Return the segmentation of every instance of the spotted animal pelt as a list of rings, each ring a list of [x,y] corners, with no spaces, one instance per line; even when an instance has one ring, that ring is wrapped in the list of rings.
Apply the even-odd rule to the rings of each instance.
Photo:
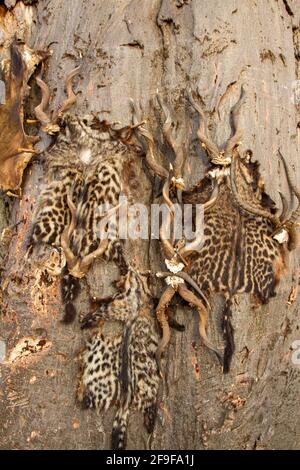
[[[224,372],[228,372],[234,348],[233,331],[230,320],[232,299],[236,294],[247,293],[252,294],[259,303],[264,304],[276,295],[275,289],[285,268],[284,249],[272,236],[274,228],[268,220],[251,214],[241,209],[234,199],[229,183],[225,180],[220,186],[217,200],[210,208],[205,211],[204,220],[204,242],[198,253],[192,255],[189,261],[189,273],[196,282],[201,290],[208,296],[213,293],[220,293],[224,295],[225,301],[223,316],[223,328],[225,340],[224,365]],[[266,199],[264,196],[263,200],[256,198],[256,205],[262,207]],[[269,203],[271,213],[272,208]]]
[[[134,156],[134,152],[120,140],[111,140],[110,134],[93,129],[94,116],[87,116],[81,119],[72,115],[66,115],[64,119],[64,131],[58,136],[56,144],[44,154],[43,159],[46,169],[47,186],[39,199],[32,231],[31,243],[43,243],[60,246],[60,236],[66,226],[70,221],[70,212],[67,202],[67,194],[71,195],[76,208],[76,215],[77,225],[72,237],[71,243],[75,255],[83,256],[94,250],[98,243],[97,228],[103,214],[99,213],[99,208],[106,204],[113,206],[118,204],[120,194],[124,189],[122,185],[122,173],[124,165]]]
[[[64,118],[64,125],[55,145],[43,155],[43,160],[45,165],[47,185],[38,201],[30,241],[31,246],[50,245],[59,249],[61,245],[61,235],[71,222],[71,213],[67,198],[70,197],[76,209],[76,225],[70,236],[69,245],[75,257],[80,260],[97,249],[100,242],[99,224],[108,209],[118,205],[120,196],[123,192],[128,196],[123,180],[123,175],[128,169],[136,155],[136,149],[123,141],[121,132],[112,131],[108,124],[100,122],[94,116],[90,115],[80,118],[68,113]],[[122,275],[127,272],[127,265],[123,253],[123,245],[118,238],[118,221],[116,217],[110,225],[110,240],[106,249],[102,255],[103,260],[117,262]],[[74,302],[79,292],[79,281],[69,274],[67,267],[63,270],[62,285],[62,296],[65,306],[65,312],[64,321],[69,322],[73,320],[75,313]]]
[[[87,344],[81,358],[82,368],[82,374],[78,390],[78,398],[86,408],[95,408],[99,410],[107,411],[111,405],[117,404],[118,409],[113,422],[112,439],[112,449],[126,449],[127,435],[127,429],[130,409],[134,408],[142,412],[144,416],[144,423],[148,433],[152,433],[154,427],[156,414],[156,403],[159,381],[159,375],[155,355],[158,343],[157,336],[153,328],[153,320],[149,317],[140,315],[127,322],[122,335],[114,337],[105,337],[101,334],[93,336]]]
[[[280,267],[282,256],[282,250],[278,242],[272,238],[272,226],[267,220],[263,220],[239,210],[233,202],[228,187],[224,184],[220,189],[220,193],[215,205],[205,213],[204,226],[204,243],[198,254],[193,256],[193,263],[189,273],[196,278],[203,291],[227,292],[231,295],[244,292],[255,294],[261,303],[266,303],[269,298],[274,296],[275,288],[278,278],[277,271]]]

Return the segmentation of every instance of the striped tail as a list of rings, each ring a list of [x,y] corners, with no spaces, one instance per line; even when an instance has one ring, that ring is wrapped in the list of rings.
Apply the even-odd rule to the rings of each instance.
[[[127,431],[129,412],[129,407],[126,405],[120,407],[116,414],[113,424],[112,437],[112,450],[122,450],[126,449],[127,441]]]
[[[80,283],[78,279],[69,274],[67,270],[65,270],[62,275],[61,284],[61,288],[62,298],[64,305],[64,316],[62,320],[63,323],[68,324],[73,322],[76,316],[76,310],[74,304],[75,299],[77,298],[80,291]]]
[[[223,373],[229,373],[232,357],[235,349],[234,338],[234,330],[231,321],[232,314],[231,309],[231,299],[226,299],[223,311],[222,328],[224,336],[225,343],[225,347],[223,361]]]

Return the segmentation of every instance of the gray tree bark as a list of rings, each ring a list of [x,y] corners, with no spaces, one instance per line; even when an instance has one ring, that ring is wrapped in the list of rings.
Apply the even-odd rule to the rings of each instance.
[[[196,140],[196,118],[185,98],[186,86],[198,87],[211,114],[211,131],[217,144],[224,144],[230,133],[229,112],[239,95],[241,84],[246,88],[247,100],[241,112],[243,135],[242,149],[250,148],[260,163],[268,193],[279,203],[278,190],[287,191],[287,184],[277,157],[278,146],[286,157],[299,186],[299,147],[300,109],[297,98],[300,76],[300,4],[295,0],[210,0],[118,0],[108,1],[78,0],[41,0],[28,7],[33,13],[29,46],[40,49],[52,43],[53,54],[46,75],[47,82],[55,93],[53,109],[63,100],[63,77],[82,58],[83,68],[76,82],[78,98],[74,112],[79,114],[94,111],[109,120],[128,124],[131,120],[129,98],[140,104],[149,129],[159,138],[160,126],[151,102],[157,90],[173,105],[174,115],[183,130],[186,153],[184,176],[189,188],[204,174],[207,162]],[[268,305],[252,310],[248,297],[240,296],[233,313],[236,349],[230,374],[224,376],[214,357],[199,342],[196,313],[186,306],[177,308],[177,319],[185,325],[185,332],[173,332],[164,363],[167,385],[161,397],[157,422],[150,443],[152,449],[296,449],[300,447],[300,368],[292,362],[292,342],[300,338],[299,324],[299,298],[288,304],[290,293],[297,290],[299,279],[299,251],[290,255],[287,271],[277,290],[277,295]],[[99,416],[93,411],[81,410],[75,399],[78,370],[77,354],[85,342],[77,322],[70,326],[61,325],[62,310],[58,279],[48,283],[39,272],[29,273],[24,266],[24,244],[32,219],[32,209],[43,185],[43,167],[35,159],[25,172],[22,199],[13,199],[8,222],[4,217],[4,210],[0,210],[0,228],[22,221],[15,229],[9,248],[2,245],[3,264],[0,339],[6,346],[6,356],[1,366],[0,385],[0,449],[109,449],[114,410]],[[109,295],[110,282],[118,276],[118,269],[98,261],[87,276],[92,294]],[[127,252],[145,268],[158,269],[160,257],[158,242],[128,243]],[[128,431],[128,449],[146,448],[148,438],[139,413],[132,413]],[[222,346],[219,299],[215,297],[210,322],[210,336],[213,342]],[[137,170],[141,183],[135,192],[136,200],[150,202],[151,185],[140,163]],[[27,337],[33,346],[25,358],[14,360],[16,349]],[[84,290],[77,305],[80,312],[88,309],[88,295]],[[112,331],[117,331],[118,325],[108,325]],[[158,295],[163,286],[158,283],[156,290]]]

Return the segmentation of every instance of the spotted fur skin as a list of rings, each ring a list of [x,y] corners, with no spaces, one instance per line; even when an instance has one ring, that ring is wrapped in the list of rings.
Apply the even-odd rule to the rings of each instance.
[[[144,414],[144,424],[149,433],[153,432],[156,415],[156,403],[159,381],[159,375],[155,355],[158,343],[158,339],[153,329],[153,322],[148,316],[138,315],[126,323],[123,334],[114,338],[97,335],[90,339],[82,356],[82,375],[78,391],[78,399],[83,402],[85,407],[106,411],[114,402],[119,406],[113,422],[112,439],[112,450],[125,449],[127,440],[127,430],[130,408],[136,408]]]
[[[233,328],[230,321],[231,315],[231,302],[234,295],[244,293],[253,294],[258,301],[263,304],[267,303],[271,297],[276,296],[275,289],[284,268],[284,248],[272,236],[274,228],[268,220],[248,213],[240,208],[232,195],[229,178],[225,178],[220,185],[219,194],[215,204],[205,212],[204,225],[204,244],[199,252],[191,257],[189,274],[195,280],[202,291],[208,295],[215,292],[223,294],[225,299],[222,326],[225,340],[224,363],[224,372],[229,372],[234,346]],[[242,162],[243,168],[236,183],[244,199],[251,200],[252,206],[268,208],[270,212],[274,211],[274,203],[265,192],[261,180],[257,163]],[[193,202],[197,202],[197,193],[193,187]],[[192,198],[187,192],[183,196],[184,201]],[[209,185],[207,177],[205,185]]]
[[[141,274],[130,266],[126,275],[122,277],[118,284],[118,288],[122,290],[109,299],[97,299],[95,303],[99,305],[96,311],[88,313],[87,315],[80,319],[81,324],[81,328],[87,328],[96,326],[100,320],[118,320],[122,322],[126,322],[139,313],[144,305],[149,305],[151,296],[148,284],[147,274]]]
[[[120,194],[123,190],[122,181],[122,173],[127,165],[132,160],[134,152],[127,144],[123,143],[120,133],[112,132],[108,124],[100,122],[93,116],[89,115],[81,118],[68,114],[64,118],[64,126],[62,131],[59,135],[56,143],[44,156],[47,173],[48,185],[40,198],[31,236],[31,245],[48,244],[56,247],[60,247],[62,231],[70,224],[71,216],[67,201],[67,195],[71,196],[76,208],[76,227],[71,236],[70,247],[75,256],[80,259],[94,251],[99,246],[99,234],[98,229],[102,216],[98,207],[108,203],[112,207],[118,204]],[[65,322],[71,322],[76,314],[74,303],[79,292],[79,281],[69,274],[66,268],[63,273],[62,286],[62,297],[65,304]],[[115,261],[120,268],[121,274],[125,274],[127,270],[127,265],[123,255],[123,246],[118,239],[117,224],[113,222],[110,226],[111,232],[111,240],[103,255],[103,259]]]

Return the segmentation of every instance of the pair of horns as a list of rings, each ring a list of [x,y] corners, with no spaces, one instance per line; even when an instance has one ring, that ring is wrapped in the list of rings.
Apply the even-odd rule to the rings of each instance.
[[[36,77],[36,81],[41,90],[42,94],[42,98],[41,102],[35,109],[35,113],[36,117],[42,125],[42,130],[47,133],[51,135],[57,134],[60,130],[59,121],[62,117],[65,112],[76,102],[76,96],[72,88],[72,84],[74,77],[78,74],[81,69],[81,66],[78,66],[69,73],[66,78],[65,83],[65,88],[67,93],[67,97],[66,99],[59,108],[51,117],[47,113],[47,109],[49,105],[50,97],[50,91],[48,85],[42,80],[40,76]]]
[[[190,103],[198,113],[200,117],[199,127],[197,131],[197,135],[201,144],[205,149],[212,163],[219,164],[230,164],[232,152],[236,145],[238,145],[242,135],[242,131],[239,126],[239,116],[241,108],[244,102],[245,96],[244,88],[242,86],[240,97],[238,101],[232,109],[232,117],[234,133],[228,140],[225,146],[224,150],[220,150],[216,144],[214,143],[209,135],[206,116],[201,104],[201,98],[198,91],[198,101],[195,100],[190,89],[187,92]]]
[[[109,241],[106,235],[105,229],[112,216],[114,216],[121,205],[121,203],[109,210],[107,212],[103,217],[100,224],[100,242],[98,248],[81,259],[75,256],[70,246],[70,242],[72,234],[76,228],[77,223],[76,216],[76,207],[69,193],[67,196],[67,202],[71,215],[71,221],[62,234],[61,239],[61,246],[65,254],[68,268],[70,273],[77,278],[81,278],[86,275],[95,259],[101,257],[107,248]]]

